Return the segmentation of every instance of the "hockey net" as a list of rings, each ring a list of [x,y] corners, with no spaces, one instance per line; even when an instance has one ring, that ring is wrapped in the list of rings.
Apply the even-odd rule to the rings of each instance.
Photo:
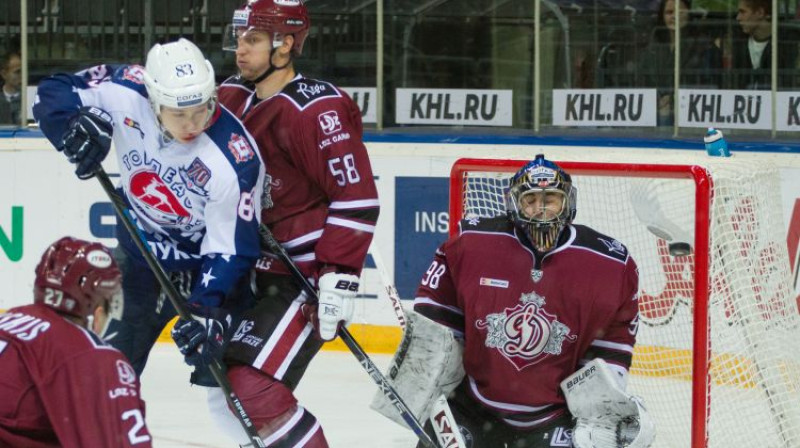
[[[658,426],[655,447],[800,447],[800,319],[797,301],[790,287],[789,263],[781,211],[779,173],[773,166],[721,160],[710,166],[563,162],[559,164],[571,174],[578,191],[576,224],[586,224],[625,243],[640,268],[640,323],[628,390],[643,397]],[[527,162],[518,160],[462,159],[455,163],[451,173],[450,214],[451,234],[457,232],[458,218],[505,215],[505,194],[510,176]],[[690,255],[671,254],[670,244],[683,239],[691,244]]]

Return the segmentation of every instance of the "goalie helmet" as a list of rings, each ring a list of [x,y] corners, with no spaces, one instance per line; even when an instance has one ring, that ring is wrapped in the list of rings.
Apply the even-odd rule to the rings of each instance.
[[[247,31],[261,31],[269,34],[272,39],[273,48],[279,47],[282,43],[284,35],[294,35],[292,52],[297,55],[301,55],[305,39],[309,34],[310,22],[308,12],[303,0],[249,0],[246,4],[234,11],[232,23],[228,28],[224,37],[223,48],[229,50],[236,50],[236,37]]]
[[[537,250],[545,252],[553,248],[563,228],[574,219],[576,212],[576,190],[572,183],[570,175],[563,170],[556,164],[544,158],[544,154],[538,154],[535,159],[524,166],[512,177],[506,196],[506,206],[508,215],[517,228],[526,235]],[[531,210],[531,204],[536,204],[531,213],[526,213],[526,210]],[[537,199],[530,195],[538,195]]]
[[[121,273],[109,250],[101,244],[68,237],[64,237],[52,244],[44,253],[35,271],[36,276],[34,284],[34,303],[47,305],[61,313],[84,319],[93,314],[94,310],[106,301],[110,301],[121,290]]]
[[[156,115],[160,115],[162,106],[177,109],[192,107],[206,103],[209,105],[209,113],[214,111],[216,100],[215,74],[212,65],[203,55],[197,46],[187,39],[182,38],[177,41],[165,44],[155,44],[148,53],[143,78],[149,98]]]

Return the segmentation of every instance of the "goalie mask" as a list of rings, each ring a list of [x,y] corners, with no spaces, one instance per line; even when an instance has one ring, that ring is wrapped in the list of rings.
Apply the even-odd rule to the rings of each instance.
[[[216,112],[216,90],[214,69],[196,45],[186,39],[182,38],[175,42],[154,45],[148,53],[143,78],[153,110],[158,118],[163,132],[169,137],[184,142],[189,141],[209,127]]]
[[[101,244],[68,237],[64,237],[51,245],[45,252],[35,270],[34,295],[34,303],[46,305],[60,312],[86,320],[98,306],[102,306],[106,301],[111,302],[121,290],[121,274],[109,250]]]
[[[544,154],[539,154],[512,177],[506,197],[506,203],[508,216],[519,230],[523,232],[538,251],[545,252],[553,248],[563,228],[574,219],[576,212],[576,190],[571,181],[571,177],[556,164],[544,158]]]

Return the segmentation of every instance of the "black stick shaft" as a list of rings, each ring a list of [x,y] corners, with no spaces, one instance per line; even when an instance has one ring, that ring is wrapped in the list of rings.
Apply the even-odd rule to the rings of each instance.
[[[178,292],[170,281],[165,271],[148,248],[143,237],[136,227],[122,198],[118,195],[105,170],[101,167],[95,173],[102,187],[109,198],[119,218],[131,236],[157,280],[180,317],[186,321],[192,318],[184,299]],[[210,370],[226,397],[227,403],[232,409],[236,410],[235,414],[255,447],[267,448],[257,431],[224,373],[221,363],[215,359],[209,365]]]
[[[389,382],[346,328],[342,327],[337,334],[343,341],[369,375],[399,412],[404,420],[421,441],[423,445],[429,448],[436,448],[437,446],[424,430],[422,426]],[[283,247],[277,242],[269,229],[263,224],[259,226],[262,240],[273,253],[277,255],[291,271],[293,275],[310,297],[318,300],[318,295],[316,290],[291,259]]]

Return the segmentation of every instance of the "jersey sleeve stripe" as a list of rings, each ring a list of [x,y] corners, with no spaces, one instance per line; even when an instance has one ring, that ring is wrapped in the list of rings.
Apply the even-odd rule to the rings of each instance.
[[[282,243],[282,246],[288,250],[298,247],[305,244],[320,239],[323,233],[322,229],[306,234],[286,242]]]
[[[330,203],[329,208],[333,210],[346,209],[366,208],[379,207],[379,199],[367,199],[365,200],[341,201],[334,201]]]
[[[609,349],[616,351],[620,351],[625,352],[631,354],[633,353],[633,346],[629,344],[624,344],[601,340],[595,340],[591,342],[591,346]]]
[[[360,209],[348,210],[330,211],[330,214],[340,218],[349,218],[370,223],[376,223],[379,215],[379,209],[375,208],[369,209]]]
[[[340,218],[332,217],[328,217],[326,221],[329,224],[353,229],[365,232],[371,233],[375,232],[375,225],[368,225]]]

